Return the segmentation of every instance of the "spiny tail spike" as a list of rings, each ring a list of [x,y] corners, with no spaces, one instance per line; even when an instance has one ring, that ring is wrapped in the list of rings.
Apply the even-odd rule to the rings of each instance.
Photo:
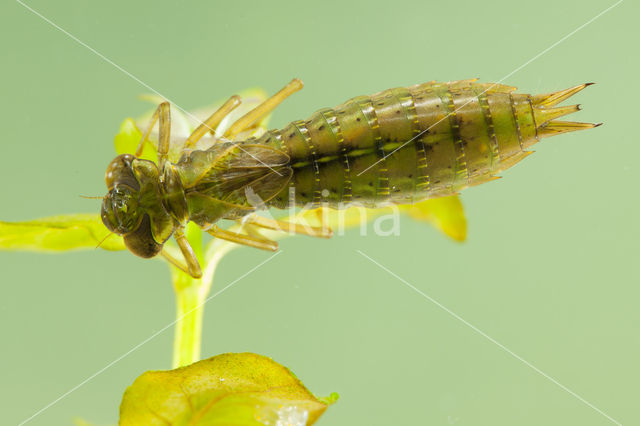
[[[539,126],[544,126],[544,124],[554,119],[579,111],[581,109],[580,105],[572,105],[570,106],[557,107],[551,108],[547,108],[536,106],[535,105],[533,109],[535,121]]]
[[[554,136],[563,133],[581,130],[588,129],[600,126],[602,123],[595,124],[591,123],[572,122],[566,121],[552,121],[538,128],[538,137],[542,138],[547,137]]]
[[[536,151],[523,151],[506,158],[500,162],[500,166],[498,170],[503,171],[513,166],[521,161],[525,158],[534,153]]]
[[[594,83],[587,83],[579,85],[566,89],[551,93],[532,96],[531,100],[534,106],[551,107],[556,105],[577,93]]]

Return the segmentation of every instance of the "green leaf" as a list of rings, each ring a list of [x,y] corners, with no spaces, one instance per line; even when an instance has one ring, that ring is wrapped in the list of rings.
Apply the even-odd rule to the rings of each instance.
[[[103,240],[109,233],[98,214],[70,214],[38,219],[26,222],[0,222],[0,250],[49,251],[64,251],[78,249],[95,249],[102,240],[100,247],[107,250],[123,250],[125,247],[121,237],[114,234]]]
[[[126,390],[120,409],[120,426],[164,426],[168,425],[177,426],[189,425],[209,426],[312,425],[337,397],[336,393],[324,401],[314,397],[290,371],[267,357],[250,353],[230,354],[216,356],[175,370],[145,372]]]

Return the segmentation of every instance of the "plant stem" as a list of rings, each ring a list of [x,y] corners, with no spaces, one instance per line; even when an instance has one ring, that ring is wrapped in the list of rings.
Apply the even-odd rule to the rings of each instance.
[[[170,266],[174,288],[176,295],[176,323],[174,337],[172,368],[177,368],[191,364],[200,360],[204,310],[213,284],[213,280],[217,265],[225,255],[240,246],[218,238],[211,240],[204,251],[202,244],[202,231],[191,221],[187,227],[186,235],[189,242],[193,248],[203,271],[202,279],[195,279],[171,265]],[[274,239],[280,238],[287,235],[276,231],[263,231],[263,234]],[[177,248],[168,246],[167,249],[174,250],[173,256],[179,258],[180,254]],[[317,221],[317,214],[313,211],[309,217]],[[239,230],[243,225],[238,225],[230,230]],[[358,211],[358,219],[356,223],[360,223],[361,218]],[[296,215],[289,219],[295,221]]]
[[[204,308],[204,301],[206,297],[200,290],[198,285],[194,285],[184,288],[176,289],[176,298],[177,310],[176,315],[177,321],[175,331],[173,355],[173,368],[189,365],[200,359],[202,335],[202,327]],[[188,279],[195,283],[201,280]]]
[[[174,337],[172,369],[188,365],[200,360],[204,309],[211,289],[216,268],[223,256],[233,249],[234,245],[221,240],[216,240],[208,246],[206,253],[200,259],[203,269],[203,277],[199,279],[194,279],[171,265],[173,283],[176,294],[176,324]]]

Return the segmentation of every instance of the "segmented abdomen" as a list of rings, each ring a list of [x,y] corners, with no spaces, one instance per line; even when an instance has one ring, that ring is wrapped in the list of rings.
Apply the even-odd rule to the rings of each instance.
[[[405,204],[429,198],[453,194],[466,187],[492,180],[496,172],[506,169],[527,155],[526,149],[541,137],[577,129],[575,125],[580,123],[549,122],[554,118],[577,110],[577,106],[556,108],[549,108],[582,89],[584,85],[551,94],[534,96],[514,93],[510,86],[475,83],[473,79],[448,83],[427,83],[404,88],[394,88],[369,96],[356,97],[334,108],[317,111],[308,120],[292,122],[281,130],[271,130],[252,143],[270,144],[284,150],[290,157],[294,172],[288,187],[268,203],[276,207],[286,206],[295,188],[295,203],[299,205],[327,203],[335,208],[356,202],[372,208],[389,202]]]

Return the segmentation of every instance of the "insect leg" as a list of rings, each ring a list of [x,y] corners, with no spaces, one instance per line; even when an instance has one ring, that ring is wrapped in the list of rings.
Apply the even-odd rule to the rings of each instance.
[[[252,214],[241,220],[245,223],[268,229],[294,233],[323,238],[330,238],[333,234],[332,230],[326,227],[314,227],[303,224],[296,223],[271,219],[259,216],[255,214]]]
[[[182,260],[176,258],[169,253],[166,249],[162,249],[161,253],[159,254],[163,257],[170,263],[185,273],[189,275],[191,275],[189,271],[189,269],[186,263]]]
[[[170,130],[171,126],[170,109],[170,105],[168,102],[164,102],[158,106],[159,112],[159,130],[158,153],[158,164],[163,171],[166,161],[167,161],[170,143]],[[186,237],[184,241],[186,242]]]
[[[160,120],[159,131],[158,154],[158,164],[162,166],[163,164],[169,149],[170,125],[170,104],[167,102],[162,102],[157,108],[151,118],[149,125],[140,142],[136,150],[135,155],[137,158],[141,155],[145,144],[151,131],[158,120]]]
[[[206,231],[214,237],[244,245],[265,250],[274,251],[278,250],[278,243],[269,239],[256,237],[252,236],[224,230],[214,225]]]
[[[174,236],[186,263],[170,255],[166,250],[162,250],[161,255],[172,264],[180,269],[194,278],[202,278],[202,273],[201,268],[195,254],[184,233],[184,227],[180,226],[175,229]]]
[[[294,93],[302,89],[303,85],[302,81],[298,79],[294,79],[277,93],[240,118],[230,126],[224,135],[225,138],[232,139],[243,131],[251,127],[256,122],[274,110],[281,102]]]
[[[240,96],[234,95],[228,100],[217,110],[194,130],[185,142],[184,148],[193,148],[198,141],[209,131],[214,134],[217,127],[223,119],[241,103]]]

